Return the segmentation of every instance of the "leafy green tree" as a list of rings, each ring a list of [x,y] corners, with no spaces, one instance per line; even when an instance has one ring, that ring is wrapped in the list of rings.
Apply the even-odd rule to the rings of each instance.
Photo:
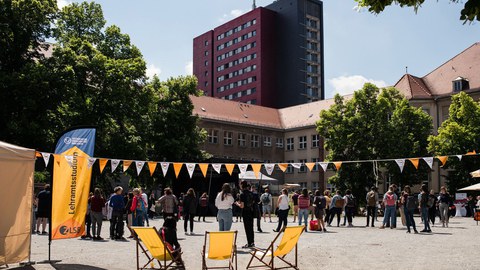
[[[449,109],[449,118],[443,122],[438,131],[438,135],[430,135],[428,149],[436,155],[441,155],[464,154],[471,151],[480,149],[480,104],[464,92],[460,92],[452,97],[452,103]],[[454,190],[479,182],[470,176],[469,172],[473,171],[480,168],[480,161],[477,156],[464,156],[461,161],[456,158],[450,158],[444,168],[450,169],[447,177],[449,189]]]
[[[355,0],[358,4],[359,7],[366,7],[371,12],[377,14],[383,12],[386,7],[395,4],[400,5],[400,7],[413,7],[416,12],[426,0]],[[465,2],[464,7],[461,11],[460,15],[460,19],[466,22],[469,21],[471,22],[475,20],[480,21],[480,2],[476,0],[468,0],[464,1],[454,0],[450,0],[451,3],[456,4]]]
[[[395,88],[387,88],[380,91],[375,85],[367,83],[363,88],[355,92],[352,99],[346,101],[343,97],[335,95],[335,104],[328,110],[320,112],[320,119],[317,123],[317,130],[321,136],[325,138],[325,146],[328,153],[327,159],[335,161],[373,160],[418,157],[426,155],[427,139],[432,129],[432,119],[420,109],[410,106],[407,100]],[[359,163],[344,163],[339,172],[333,177],[328,180],[342,190],[352,189],[355,194],[362,194],[372,185],[376,182],[371,161]],[[418,183],[425,177],[427,164],[417,170],[407,161],[402,174],[395,162],[387,162],[379,164],[388,168],[393,181],[401,185]]]

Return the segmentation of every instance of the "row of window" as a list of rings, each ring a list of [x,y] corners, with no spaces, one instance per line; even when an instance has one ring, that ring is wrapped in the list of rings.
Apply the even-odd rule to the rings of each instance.
[[[294,173],[294,169],[295,167],[291,164],[295,164],[298,168],[298,172],[301,173],[305,173],[309,170],[308,169],[305,164],[306,163],[308,162],[307,159],[299,159],[298,163],[296,163],[296,165],[294,160],[287,160],[288,165],[286,170],[285,173],[289,174]],[[319,167],[318,162],[321,161],[317,158],[312,158],[311,162],[316,164],[314,166],[312,169],[312,172],[320,170],[319,169]]]
[[[220,40],[231,35],[251,26],[256,24],[256,19],[252,19],[254,20],[245,23],[239,26],[229,30],[229,31],[223,33],[217,36],[217,40]]]
[[[218,65],[217,70],[218,72],[222,71],[226,69],[237,65],[251,60],[256,58],[258,54],[254,53],[250,55],[248,55],[230,62],[219,66]]]
[[[256,30],[253,31],[248,33],[233,39],[225,43],[221,44],[217,46],[217,51],[219,51],[225,48],[229,47],[242,41],[250,38],[254,36],[256,36]]]
[[[231,83],[217,88],[217,93],[220,93],[227,90],[244,85],[251,83],[256,81],[256,76],[255,76],[234,82]]]
[[[222,97],[222,99],[231,100],[236,99],[234,98],[239,98],[243,96],[247,96],[252,94],[256,92],[256,87],[234,93],[227,96]]]
[[[246,73],[250,72],[254,70],[256,70],[256,65],[251,65],[253,66],[244,67],[246,68],[240,69],[235,71],[221,76],[217,78],[217,82],[220,82],[226,79],[232,78],[243,74]]]
[[[253,42],[248,44],[231,51],[225,53],[218,56],[217,57],[217,61],[220,61],[237,54],[248,50],[252,48],[256,47],[256,42]]]
[[[298,149],[306,149],[307,147],[308,142],[307,140],[307,136],[299,136],[298,139],[299,144],[298,145]],[[286,149],[287,151],[291,151],[294,150],[295,140],[295,138],[291,137],[286,139]],[[318,148],[319,146],[319,138],[320,138],[318,134],[315,134],[311,136],[311,147],[314,148]]]

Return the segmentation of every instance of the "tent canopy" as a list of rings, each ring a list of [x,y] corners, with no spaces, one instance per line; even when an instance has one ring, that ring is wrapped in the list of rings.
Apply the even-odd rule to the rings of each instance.
[[[478,183],[473,185],[460,189],[458,190],[460,191],[480,191],[480,183]]]
[[[471,176],[475,178],[476,178],[480,177],[480,169],[475,171],[474,171],[470,173]]]
[[[278,180],[263,174],[260,172],[257,174],[259,175],[258,178],[256,177],[254,172],[252,171],[246,171],[246,172],[242,174],[241,172],[239,175],[239,179],[249,181],[257,180],[258,181],[278,181]]]

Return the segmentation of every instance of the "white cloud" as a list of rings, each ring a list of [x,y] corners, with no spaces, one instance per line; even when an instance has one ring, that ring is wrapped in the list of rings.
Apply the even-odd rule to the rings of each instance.
[[[57,5],[59,9],[61,9],[66,6],[72,3],[71,1],[67,0],[57,0]]]
[[[160,68],[155,66],[154,64],[151,64],[147,66],[146,74],[148,78],[153,78],[154,75],[160,76],[161,72],[161,70]]]
[[[224,22],[240,16],[247,12],[245,10],[235,9],[233,10],[232,10],[227,14],[222,14],[224,15],[220,18],[219,19],[220,22]]]
[[[379,87],[383,87],[387,86],[386,81],[378,80],[368,79],[363,76],[359,75],[353,75],[351,76],[341,76],[334,78],[328,80],[328,82],[333,89],[331,90],[334,94],[338,93],[341,95],[346,95],[351,94],[355,91],[362,88],[364,84],[368,82],[374,84]]]
[[[193,61],[188,61],[185,66],[185,73],[188,75],[192,75],[193,73]]]

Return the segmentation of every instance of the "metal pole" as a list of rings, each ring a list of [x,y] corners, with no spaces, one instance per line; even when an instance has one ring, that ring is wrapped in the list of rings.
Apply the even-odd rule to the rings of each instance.
[[[208,196],[210,196],[211,185],[212,177],[212,166],[210,166],[210,174],[209,185],[208,192]]]

